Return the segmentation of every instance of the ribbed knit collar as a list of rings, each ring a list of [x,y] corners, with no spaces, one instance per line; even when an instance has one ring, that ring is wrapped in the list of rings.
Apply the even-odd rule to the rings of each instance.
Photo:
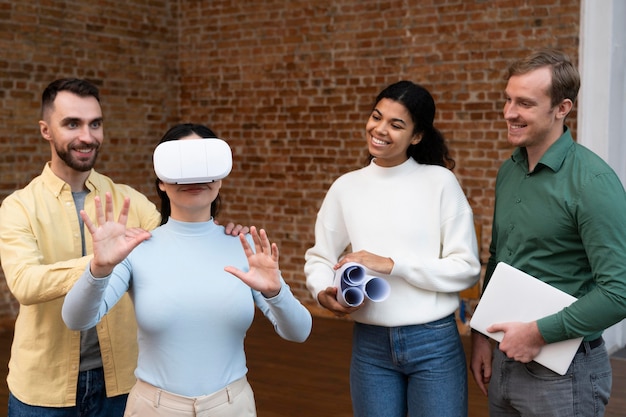
[[[176,220],[169,217],[167,223],[161,227],[163,227],[175,233],[183,235],[205,235],[211,233],[216,230],[219,226],[215,224],[212,217],[209,221],[203,222],[185,222]]]
[[[412,158],[408,158],[406,161],[399,165],[391,167],[382,167],[376,164],[374,158],[370,163],[368,167],[373,173],[379,176],[390,178],[397,176],[402,176],[411,172],[418,168],[419,164]]]

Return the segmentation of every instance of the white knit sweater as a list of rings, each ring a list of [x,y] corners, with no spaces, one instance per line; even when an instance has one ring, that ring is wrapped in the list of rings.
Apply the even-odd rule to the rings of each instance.
[[[337,179],[329,189],[318,214],[315,229],[316,244],[305,253],[305,270],[308,288],[316,300],[318,293],[333,284],[334,272],[332,268],[349,244],[354,252],[362,250],[393,259],[394,265],[391,275],[385,277],[391,285],[391,294],[385,301],[377,303],[366,301],[364,306],[351,315],[355,320],[363,323],[386,326],[397,326],[426,323],[449,315],[458,308],[458,292],[475,284],[479,277],[480,269],[472,211],[454,173],[440,166],[418,164],[412,158],[400,165],[389,168],[379,167],[374,161],[366,167],[346,174]]]

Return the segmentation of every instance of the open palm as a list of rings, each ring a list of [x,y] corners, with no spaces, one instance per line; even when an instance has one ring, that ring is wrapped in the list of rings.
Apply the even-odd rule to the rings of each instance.
[[[244,235],[240,233],[240,238],[244,252],[248,260],[249,268],[248,272],[244,272],[232,266],[227,266],[224,270],[239,278],[250,287],[262,293],[268,298],[277,295],[281,287],[278,258],[279,258],[278,246],[270,241],[264,228],[257,232],[256,227],[252,226],[250,232],[256,249],[253,251]]]
[[[152,235],[148,232],[138,228],[126,229],[128,217],[130,198],[125,198],[118,220],[114,221],[113,205],[110,193],[106,193],[104,211],[100,197],[96,196],[95,201],[97,225],[95,225],[83,209],[80,213],[87,228],[92,236],[93,244],[93,257],[90,267],[93,277],[101,277],[109,275],[115,266],[128,256],[133,249]]]

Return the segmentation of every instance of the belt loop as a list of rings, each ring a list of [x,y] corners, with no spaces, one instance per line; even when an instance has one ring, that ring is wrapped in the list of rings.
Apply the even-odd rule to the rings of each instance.
[[[158,389],[157,391],[156,389],[155,395],[153,400],[153,404],[154,408],[158,408],[160,404],[160,399],[162,390]]]
[[[585,355],[586,355],[590,354],[591,350],[590,342],[586,341],[581,342],[583,343]]]
[[[232,400],[230,388],[229,386],[226,386],[226,392],[228,400],[228,403],[231,404],[232,404]]]

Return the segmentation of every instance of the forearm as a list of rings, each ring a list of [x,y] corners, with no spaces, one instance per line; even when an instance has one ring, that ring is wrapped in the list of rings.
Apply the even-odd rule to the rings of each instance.
[[[568,307],[553,315],[538,320],[539,330],[548,344],[577,337],[596,336],[605,329],[622,320],[626,315],[626,298],[609,294],[596,288],[579,299]]]
[[[283,282],[283,284],[279,294],[272,298],[264,299],[264,303],[260,303],[259,307],[272,323],[277,333],[284,339],[296,342],[304,342],[308,337],[310,333],[312,325],[312,320],[310,312],[295,298],[287,284]]]
[[[91,273],[88,266],[83,274],[66,296],[63,304],[62,313],[63,320],[68,327],[73,330],[86,330],[96,325],[104,314],[101,313],[104,295],[106,289],[109,282],[109,277],[101,278],[95,278]]]
[[[7,284],[11,292],[18,302],[23,305],[31,305],[48,302],[65,296],[82,274],[91,257],[87,256],[52,264],[34,264],[8,257],[1,259],[11,259],[3,263],[3,267]]]

